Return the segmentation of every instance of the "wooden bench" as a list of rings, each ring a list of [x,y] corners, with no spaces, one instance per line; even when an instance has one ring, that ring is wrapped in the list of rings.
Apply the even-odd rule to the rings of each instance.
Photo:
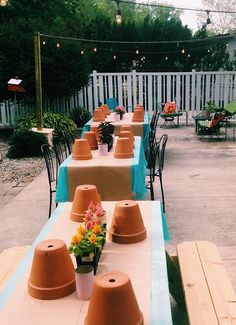
[[[177,246],[177,257],[171,257],[167,254],[167,260],[169,283],[170,292],[175,300],[181,305],[186,304],[186,308],[190,324],[193,325],[228,325],[236,324],[236,295],[228,277],[218,250],[215,244],[203,240],[198,242],[185,242]],[[183,290],[181,294],[180,285],[181,281]],[[182,296],[183,292],[184,300]]]
[[[23,246],[19,247],[12,247],[5,250],[0,253],[0,292],[3,291],[9,279],[25,255],[28,250],[30,246]]]

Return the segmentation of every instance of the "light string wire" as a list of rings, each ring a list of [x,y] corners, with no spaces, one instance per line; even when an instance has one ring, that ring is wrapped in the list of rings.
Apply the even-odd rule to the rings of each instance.
[[[194,11],[214,13],[221,13],[232,14],[236,14],[236,11],[217,10],[212,9],[212,10],[209,9],[193,8],[179,7],[167,5],[157,4],[151,3],[133,2],[126,0],[118,0],[119,3],[124,3],[134,5],[140,6],[139,5],[143,6],[158,7],[162,8],[178,10],[189,11]],[[116,0],[112,0],[116,2],[118,1]]]

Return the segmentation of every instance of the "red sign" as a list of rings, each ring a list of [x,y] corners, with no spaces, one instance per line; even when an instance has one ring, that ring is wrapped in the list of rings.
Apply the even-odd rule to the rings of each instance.
[[[26,91],[22,85],[14,85],[8,84],[8,91],[20,92],[24,92]]]

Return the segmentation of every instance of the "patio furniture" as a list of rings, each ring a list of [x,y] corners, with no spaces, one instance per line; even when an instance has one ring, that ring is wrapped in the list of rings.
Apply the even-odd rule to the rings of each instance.
[[[124,272],[130,277],[137,301],[140,309],[143,315],[144,324],[152,324],[161,325],[166,324],[171,325],[172,321],[165,254],[164,241],[166,230],[163,226],[163,222],[164,218],[162,214],[159,201],[140,201],[139,205],[142,216],[148,235],[145,240],[134,244],[122,245],[114,243],[107,239],[100,258],[97,271],[97,275],[114,270]],[[34,248],[40,242],[47,239],[55,238],[59,238],[66,243],[71,242],[71,236],[78,226],[74,221],[70,220],[69,215],[73,203],[68,203],[60,204],[37,237],[20,268],[18,268],[8,286],[1,296],[0,305],[0,323],[6,325],[34,323],[34,325],[49,324],[65,325],[67,323],[72,325],[83,324],[88,310],[89,301],[79,300],[75,292],[63,298],[51,300],[44,300],[36,299],[27,293],[28,280],[30,273]],[[107,223],[109,229],[116,202],[105,202],[101,202],[103,208],[107,213]],[[71,257],[76,268],[76,261],[74,256]]]
[[[45,160],[47,171],[49,187],[50,200],[49,201],[49,209],[48,220],[51,216],[52,196],[52,194],[56,192],[57,179],[58,171],[58,166],[61,164],[59,156],[57,152],[51,145],[45,144],[41,146],[41,150],[43,154]]]
[[[118,103],[117,98],[106,98],[105,100],[105,104],[107,104],[110,110],[114,110],[118,105]]]
[[[212,117],[210,121],[207,120],[203,121],[198,121],[198,134],[202,134],[201,135],[200,139],[208,135],[211,138],[215,135],[219,141],[220,140],[221,140],[220,136],[219,138],[220,132],[221,123],[224,118],[224,113],[215,113]],[[226,138],[226,131],[225,133],[225,140]],[[225,125],[226,127],[228,126],[226,125]]]
[[[198,122],[201,121],[209,121],[211,118],[209,114],[207,116],[205,112],[201,112],[196,115],[191,117],[194,119],[195,123],[195,133],[199,134],[197,133],[199,133],[198,126]]]
[[[206,241],[197,241],[195,242],[187,242],[177,245],[177,255],[173,258],[167,255],[167,263],[170,291],[178,303],[182,304],[183,299],[185,298],[186,307],[190,325],[196,325],[200,324],[202,325],[235,324],[236,316],[236,310],[235,306],[236,296],[234,290],[225,270],[221,257],[216,245]],[[183,291],[179,285],[182,281]],[[184,298],[182,294],[184,291]]]
[[[56,202],[64,202],[73,200],[75,188],[79,185],[88,184],[96,185],[97,188],[100,195],[103,200],[109,200],[136,199],[136,200],[145,198],[146,190],[145,185],[146,165],[146,161],[142,144],[141,137],[135,137],[135,146],[133,158],[119,159],[114,157],[115,147],[115,143],[111,151],[105,156],[101,155],[97,149],[92,151],[93,158],[89,160],[73,160],[70,155],[60,166],[56,195]]]

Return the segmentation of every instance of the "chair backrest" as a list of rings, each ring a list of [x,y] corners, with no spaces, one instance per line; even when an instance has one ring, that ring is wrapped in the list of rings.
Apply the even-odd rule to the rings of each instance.
[[[64,162],[64,160],[68,157],[69,153],[67,149],[65,138],[62,136],[54,136],[52,140],[53,144],[53,147],[57,154],[58,160],[59,165]]]
[[[58,167],[59,157],[58,157],[56,152],[52,146],[48,144],[45,144],[41,146],[41,151],[43,154],[45,161],[48,175],[48,179],[50,187],[51,189],[51,185],[53,182],[57,182],[57,177]]]
[[[150,170],[150,174],[152,181],[153,182],[154,182],[156,174],[156,172],[157,164],[156,164],[158,157],[159,143],[155,141],[152,146],[151,145],[148,149],[146,158],[148,166],[146,167]]]
[[[153,131],[155,124],[155,123],[157,116],[158,112],[156,111],[154,111],[154,112],[151,119],[150,126]]]
[[[67,148],[67,149],[69,156],[72,152],[72,145],[73,145],[76,138],[76,137],[72,132],[68,132],[64,131],[63,133],[62,131],[63,139]]]
[[[163,134],[160,139],[159,141],[158,156],[158,164],[159,172],[163,172],[162,171],[164,168],[164,162],[165,152],[166,144],[168,139],[168,135],[167,134]]]
[[[107,104],[110,110],[114,110],[118,105],[118,103],[117,98],[106,98],[105,100],[105,104]]]

